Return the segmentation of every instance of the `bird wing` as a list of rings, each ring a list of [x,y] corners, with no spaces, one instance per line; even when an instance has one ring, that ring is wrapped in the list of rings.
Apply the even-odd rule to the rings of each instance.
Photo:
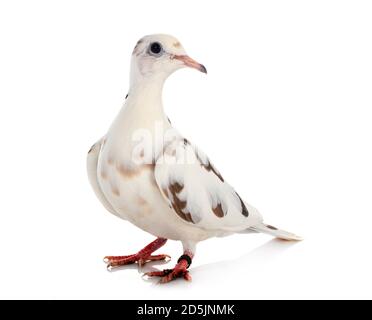
[[[237,232],[258,224],[262,222],[262,218],[257,210],[243,201],[238,194],[223,178],[204,153],[199,149],[195,147],[185,139],[179,138],[165,146],[163,153],[157,159],[155,165],[155,178],[158,186],[164,198],[168,204],[179,217],[188,223],[210,230],[220,230]]]
[[[97,178],[97,168],[98,160],[102,144],[104,138],[101,138],[92,146],[88,152],[87,157],[87,171],[89,180],[92,187],[96,195],[106,209],[113,214],[117,215],[116,211],[108,201],[102,191]]]

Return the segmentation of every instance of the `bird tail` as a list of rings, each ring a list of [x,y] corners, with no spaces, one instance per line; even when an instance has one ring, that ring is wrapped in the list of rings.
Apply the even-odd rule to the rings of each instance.
[[[280,239],[291,241],[301,241],[302,239],[301,237],[294,234],[277,228],[266,224],[262,223],[260,224],[249,228],[250,230],[263,233],[268,234]]]

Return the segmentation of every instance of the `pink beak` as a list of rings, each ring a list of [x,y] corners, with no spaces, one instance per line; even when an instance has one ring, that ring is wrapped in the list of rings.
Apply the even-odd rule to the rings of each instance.
[[[174,55],[174,59],[176,59],[182,61],[186,66],[199,70],[200,72],[207,73],[205,66],[199,63],[193,59],[186,55]]]

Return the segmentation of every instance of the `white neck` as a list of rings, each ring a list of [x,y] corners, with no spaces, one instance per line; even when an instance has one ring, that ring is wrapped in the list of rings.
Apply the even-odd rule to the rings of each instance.
[[[151,74],[151,75],[131,77],[131,83],[127,98],[124,105],[107,133],[106,148],[110,152],[121,159],[122,163],[126,163],[126,165],[132,165],[133,155],[137,151],[138,147],[144,147],[141,145],[146,145],[146,149],[151,153],[145,155],[147,157],[151,156],[152,161],[155,159],[157,154],[163,149],[166,138],[170,133],[174,137],[173,131],[168,131],[173,128],[163,110],[162,97],[162,92],[164,83],[169,74],[161,73]]]
[[[155,77],[148,77],[140,79],[137,81],[131,82],[131,86],[125,103],[115,120],[110,129],[110,133],[123,137],[139,129],[149,129],[152,133],[155,129],[157,123],[161,122],[163,127],[168,127],[169,125],[168,121],[163,109],[162,98],[162,93],[163,87],[166,77],[162,75]]]
[[[147,72],[141,69],[139,65],[137,64],[136,57],[132,56],[131,64],[130,79],[130,88],[128,94],[128,99],[126,104],[143,109],[142,111],[151,113],[154,112],[164,113],[162,105],[162,94],[163,86],[165,81],[169,75],[168,73],[159,71],[155,73]]]
[[[160,77],[150,77],[148,78],[143,78],[138,81],[131,84],[128,94],[127,102],[128,108],[137,108],[142,110],[136,110],[136,111],[147,114],[158,113],[163,114],[162,94],[163,86],[166,78]]]

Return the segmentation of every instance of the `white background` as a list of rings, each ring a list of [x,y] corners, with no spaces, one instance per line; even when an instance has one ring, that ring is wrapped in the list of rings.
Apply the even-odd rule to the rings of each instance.
[[[1,148],[0,169],[0,298],[146,298],[150,299],[225,298],[372,298],[372,196],[372,40],[372,6],[370,1],[154,1],[2,1],[0,5],[0,120]],[[267,222],[305,236],[305,241],[295,244],[281,242],[264,235],[239,235],[200,242],[191,271],[193,282],[178,281],[162,286],[144,280],[134,267],[107,273],[102,256],[134,253],[152,240],[152,236],[107,213],[96,198],[87,180],[85,167],[86,151],[105,132],[122,105],[128,88],[129,59],[136,41],[144,35],[158,32],[172,34],[178,38],[192,57],[206,65],[209,72],[207,76],[192,70],[180,70],[167,81],[164,94],[165,108],[174,126],[206,152],[225,177],[247,201],[261,210]],[[172,255],[174,263],[182,252],[180,243],[170,242],[160,251]]]

